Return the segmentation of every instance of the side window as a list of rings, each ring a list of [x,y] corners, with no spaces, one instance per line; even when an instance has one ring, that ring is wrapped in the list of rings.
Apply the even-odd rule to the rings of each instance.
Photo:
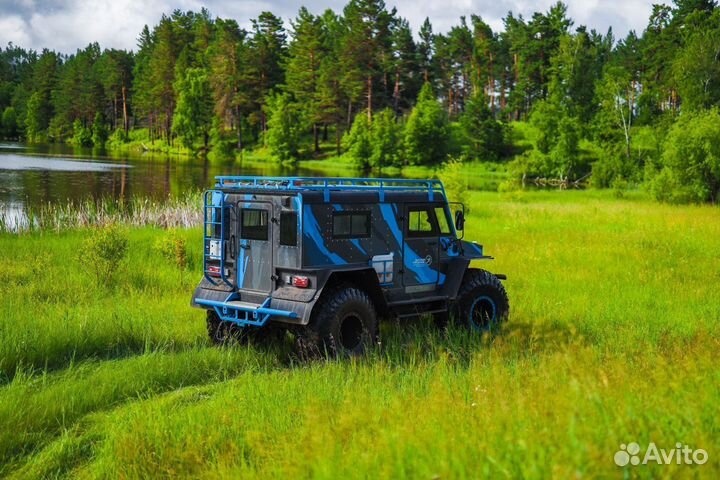
[[[297,246],[297,239],[298,217],[297,212],[281,212],[280,217],[280,245],[289,246]]]
[[[260,240],[268,240],[268,211],[263,209],[241,209],[241,239]]]
[[[437,219],[439,227],[440,233],[444,235],[449,235],[451,232],[450,225],[450,221],[447,215],[445,208],[441,207],[435,207],[435,215]]]
[[[419,237],[438,236],[438,229],[434,213],[432,207],[411,207],[408,212],[408,233],[409,237]]]
[[[370,212],[333,212],[333,238],[338,239],[363,238],[370,236]]]

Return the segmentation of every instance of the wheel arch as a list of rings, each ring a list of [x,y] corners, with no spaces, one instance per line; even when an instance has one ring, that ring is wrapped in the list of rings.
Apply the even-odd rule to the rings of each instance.
[[[366,292],[373,303],[375,308],[378,312],[386,311],[388,307],[387,301],[378,280],[376,271],[371,268],[363,268],[359,269],[334,271],[330,272],[324,283],[323,287],[319,293],[318,298],[327,290],[335,286],[345,284],[350,284]]]

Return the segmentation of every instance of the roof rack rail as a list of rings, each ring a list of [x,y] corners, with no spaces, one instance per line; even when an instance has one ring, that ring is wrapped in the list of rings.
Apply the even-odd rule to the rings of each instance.
[[[442,194],[446,199],[443,183],[439,180],[401,179],[387,178],[294,177],[233,176],[232,176],[216,176],[216,189],[254,189],[300,191],[322,191],[326,202],[330,200],[330,191],[367,191],[378,192],[380,201],[385,201],[385,192],[416,192],[427,193],[429,201],[433,201],[436,193]]]

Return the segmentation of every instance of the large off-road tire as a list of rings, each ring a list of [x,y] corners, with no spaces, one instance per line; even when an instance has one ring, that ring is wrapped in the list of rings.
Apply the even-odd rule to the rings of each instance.
[[[366,292],[352,285],[342,285],[323,292],[321,297],[314,307],[309,324],[300,330],[297,337],[299,353],[304,357],[311,358],[319,356],[344,357],[362,355],[376,341],[378,326],[376,311],[372,301]]]
[[[471,269],[466,272],[464,279],[455,301],[451,307],[450,316],[455,324],[476,332],[484,332],[493,330],[506,321],[509,314],[509,300],[504,287],[499,279],[487,270]]]
[[[246,327],[241,327],[231,322],[227,322],[220,319],[214,310],[207,310],[207,326],[209,338],[213,344],[220,346],[228,345],[237,343],[256,342],[265,342],[276,341],[284,335],[284,330],[274,325],[268,325],[261,327],[248,326]]]

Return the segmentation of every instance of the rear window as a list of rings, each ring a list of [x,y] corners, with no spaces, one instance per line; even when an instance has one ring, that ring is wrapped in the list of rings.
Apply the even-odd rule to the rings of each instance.
[[[339,239],[362,238],[370,236],[370,211],[362,212],[333,212],[333,238]]]
[[[289,246],[297,246],[298,213],[294,212],[281,212],[280,217],[280,245]]]
[[[259,209],[241,209],[241,239],[258,240],[268,240],[268,214],[267,210]]]

